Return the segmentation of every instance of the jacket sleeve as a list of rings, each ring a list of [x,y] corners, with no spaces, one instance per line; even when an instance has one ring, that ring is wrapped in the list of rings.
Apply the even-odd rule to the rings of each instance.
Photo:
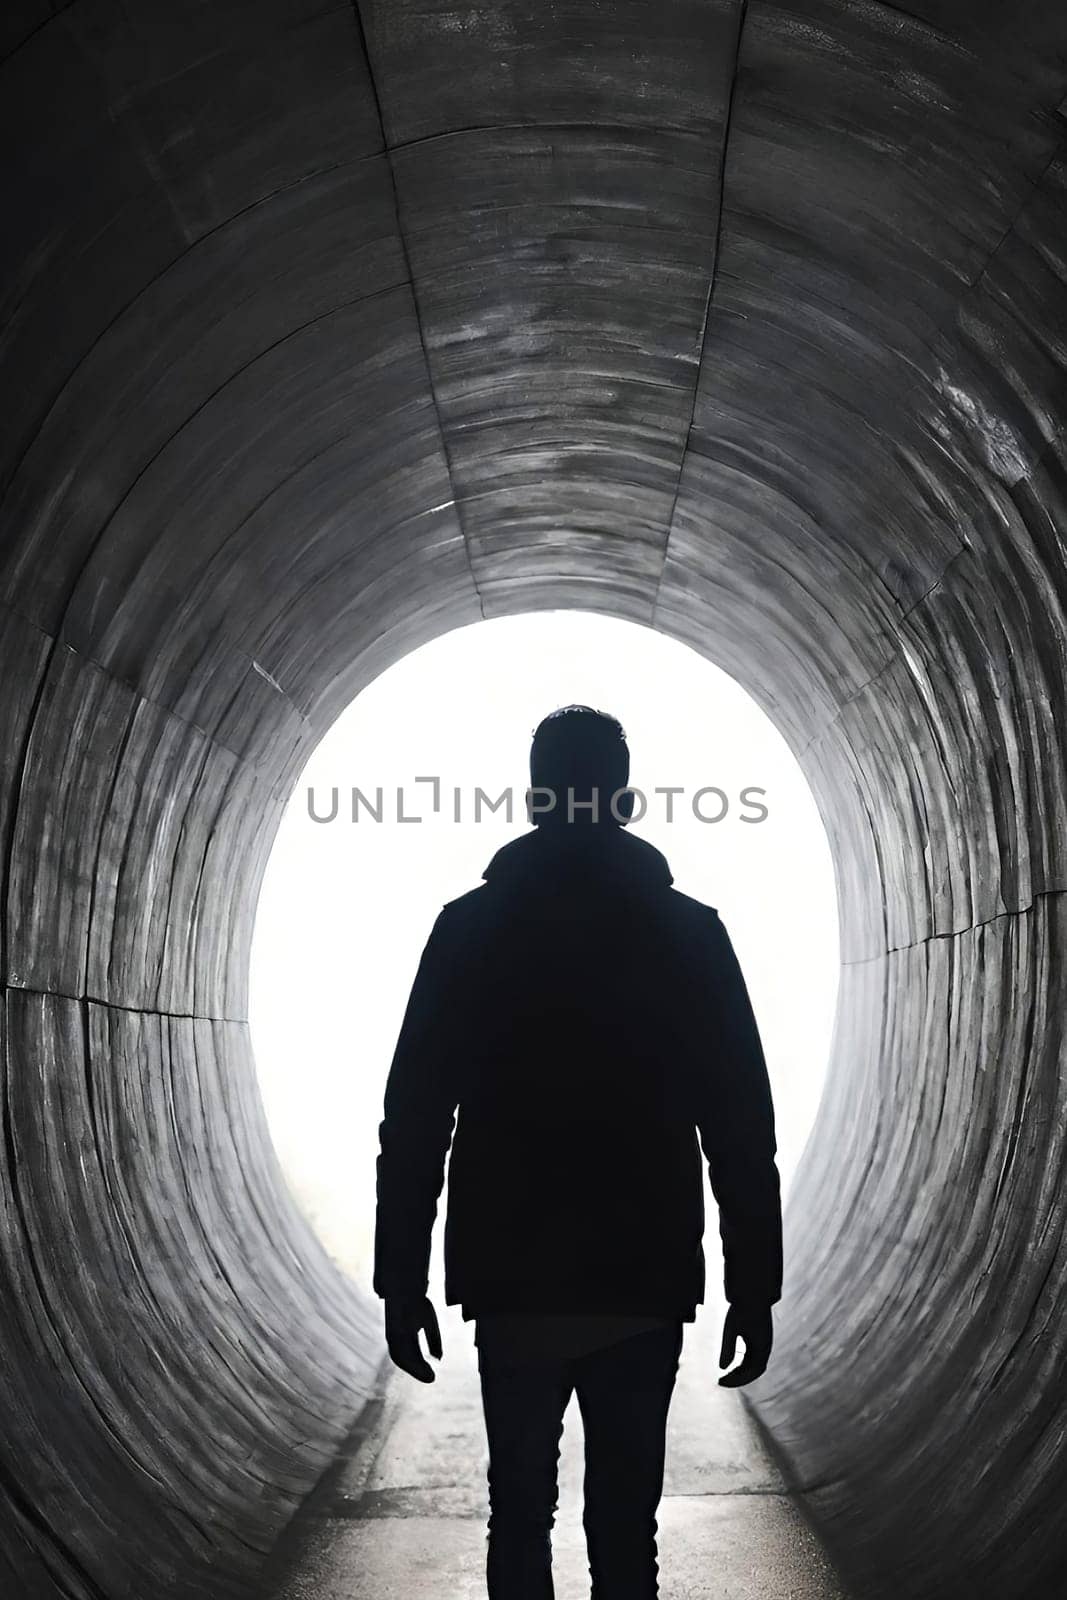
[[[715,1067],[703,1075],[697,1125],[719,1214],[724,1258],[726,1298],[730,1304],[771,1305],[780,1299],[782,1283],[782,1232],[779,1176],[775,1162],[776,1148],[773,1105],[763,1050],[744,978],[725,927],[713,912],[710,979],[714,994],[712,1051]]]
[[[444,1178],[444,1165],[453,1132],[458,1095],[458,1045],[456,1021],[461,953],[445,912],[437,919],[423,953],[411,991],[387,1081],[377,1163],[377,1198],[373,1289],[381,1297],[421,1298],[427,1291],[432,1232]]]

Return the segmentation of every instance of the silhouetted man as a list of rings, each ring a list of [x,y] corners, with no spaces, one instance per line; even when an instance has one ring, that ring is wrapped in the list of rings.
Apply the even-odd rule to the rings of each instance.
[[[626,737],[616,720],[584,707],[566,707],[540,723],[531,749],[531,804],[538,826],[494,855],[480,887],[445,907],[432,930],[413,987],[387,1084],[379,1159],[375,1291],[384,1297],[389,1354],[412,1377],[433,1381],[418,1335],[439,1359],[441,1334],[427,1292],[431,1236],[450,1141],[444,1296],[474,1324],[489,1451],[488,1589],[491,1600],[549,1600],[559,1441],[568,1397],[576,1391],[585,1434],[585,1524],[594,1600],[647,1600],[657,1594],[656,1513],[662,1489],[666,1422],[683,1336],[704,1294],[702,1146],[719,1210],[728,1308],[720,1360],[728,1367],[742,1339],[745,1358],[719,1382],[743,1386],[765,1371],[772,1347],[772,1305],[781,1295],[781,1229],[772,1104],[759,1037],[739,965],[716,911],[675,891],[665,858],[622,826],[632,810]]]

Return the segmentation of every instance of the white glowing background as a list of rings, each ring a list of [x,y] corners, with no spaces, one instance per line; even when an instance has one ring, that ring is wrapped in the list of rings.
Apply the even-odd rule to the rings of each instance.
[[[766,716],[734,681],[687,647],[637,624],[569,610],[494,620],[453,631],[408,655],[363,691],[318,745],[293,793],[269,863],[258,912],[252,960],[251,1025],[262,1090],[275,1143],[292,1189],[338,1262],[369,1281],[373,1237],[374,1159],[385,1077],[422,945],[441,904],[477,884],[494,850],[528,827],[523,807],[530,733],[546,712],[573,701],[604,709],[622,720],[631,750],[631,783],[649,794],[648,814],[634,829],[666,853],[677,887],[719,908],[745,971],[768,1057],[776,1105],[782,1178],[788,1184],[817,1109],[832,1028],[838,961],[836,900],[828,845],[813,799],[790,751]],[[731,808],[717,824],[698,821],[691,796],[708,785],[725,791]],[[513,822],[488,811],[473,821],[475,789],[496,797],[510,785],[516,798]],[[351,821],[353,786],[372,799],[383,789],[384,819]],[[766,821],[743,823],[740,791],[749,786],[765,789]],[[330,816],[333,789],[340,791],[337,820],[317,823],[309,815],[308,790],[320,816]],[[441,812],[433,815],[431,786],[412,781],[421,775],[441,779]],[[396,821],[396,788],[403,787],[407,814],[424,816],[420,824]],[[671,823],[657,786],[682,788]],[[700,803],[712,817],[721,805],[712,795]],[[452,820],[458,788],[464,821]]]

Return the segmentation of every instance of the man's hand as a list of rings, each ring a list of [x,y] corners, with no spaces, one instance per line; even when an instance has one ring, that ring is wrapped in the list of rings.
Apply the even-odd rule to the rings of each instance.
[[[422,1353],[418,1336],[420,1331],[424,1331],[429,1352],[437,1361],[442,1357],[442,1342],[437,1316],[431,1301],[427,1298],[412,1300],[388,1298],[385,1303],[386,1338],[390,1357],[396,1366],[421,1382],[434,1382],[435,1374]]]
[[[742,1387],[754,1381],[766,1371],[773,1345],[773,1324],[771,1308],[767,1306],[748,1307],[731,1305],[726,1316],[719,1362],[720,1367],[729,1367],[736,1355],[738,1337],[743,1341],[745,1352],[741,1364],[718,1379],[719,1385],[726,1387]]]

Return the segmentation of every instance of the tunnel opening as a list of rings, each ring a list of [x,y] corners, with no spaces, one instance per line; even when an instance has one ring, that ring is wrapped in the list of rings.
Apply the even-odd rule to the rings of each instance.
[[[268,1123],[292,1190],[334,1259],[366,1287],[370,1284],[377,1129],[385,1076],[422,945],[442,904],[475,886],[495,850],[528,828],[524,794],[529,738],[538,719],[557,704],[600,704],[620,716],[632,744],[633,780],[645,803],[633,829],[665,853],[679,889],[716,904],[739,951],[762,1027],[776,1101],[780,1171],[786,1196],[814,1120],[828,1061],[838,973],[837,905],[828,841],[808,786],[784,739],[741,687],[690,647],[633,623],[587,612],[539,612],[472,624],[423,645],[375,679],[326,732],[297,780],[265,870],[251,949],[250,1028]],[[713,1242],[709,1281],[717,1279]]]
[[[780,1169],[787,1194],[816,1112],[828,1055],[837,979],[837,906],[828,842],[812,796],[789,745],[740,686],[689,646],[624,619],[570,610],[521,614],[458,628],[418,648],[375,678],[327,731],[298,778],[267,864],[252,943],[249,1018],[266,1116],[290,1190],[336,1263],[366,1289],[372,1273],[376,1138],[386,1071],[423,942],[442,904],[473,887],[496,850],[528,829],[523,797],[530,735],[546,709],[576,700],[609,708],[624,721],[632,752],[631,777],[643,801],[634,831],[664,852],[678,888],[717,904],[744,965],[763,1035],[776,1102]],[[443,1334],[444,1358],[430,1392],[386,1368],[373,1434],[360,1430],[269,1564],[269,1593],[278,1600],[303,1595],[309,1582],[357,1582],[371,1594],[402,1584],[415,1596],[439,1594],[481,1557],[485,1470],[473,1325],[445,1303],[439,1224],[430,1265],[430,1291]],[[707,1288],[695,1325],[688,1327],[671,1417],[661,1543],[666,1570],[704,1571],[703,1545],[730,1529],[720,1581],[743,1584],[757,1554],[818,1600],[837,1600],[837,1586],[737,1400],[714,1384],[725,1309],[718,1232],[712,1220],[706,1230]],[[558,1592],[581,1592],[583,1422],[573,1396],[564,1417],[554,1535]],[[705,1214],[716,1214],[705,1175]]]

